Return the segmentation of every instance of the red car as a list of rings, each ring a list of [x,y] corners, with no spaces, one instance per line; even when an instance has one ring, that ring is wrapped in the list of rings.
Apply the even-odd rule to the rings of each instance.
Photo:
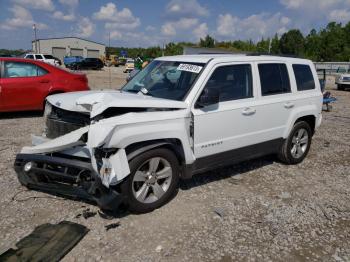
[[[40,61],[16,58],[0,58],[0,112],[34,110],[44,110],[45,98],[50,95],[59,93],[89,90],[87,77],[83,74],[72,73]]]

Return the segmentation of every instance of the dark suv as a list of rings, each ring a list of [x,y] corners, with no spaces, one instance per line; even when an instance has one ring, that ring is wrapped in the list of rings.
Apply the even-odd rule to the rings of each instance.
[[[67,65],[67,67],[74,70],[89,69],[93,69],[98,70],[103,68],[103,62],[98,58],[86,58],[79,62],[75,62],[71,64]]]

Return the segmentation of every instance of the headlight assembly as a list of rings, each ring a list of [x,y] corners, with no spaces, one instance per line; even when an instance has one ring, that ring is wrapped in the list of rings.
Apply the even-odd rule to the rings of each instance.
[[[52,110],[52,105],[48,102],[45,103],[44,116],[45,118],[51,114]]]

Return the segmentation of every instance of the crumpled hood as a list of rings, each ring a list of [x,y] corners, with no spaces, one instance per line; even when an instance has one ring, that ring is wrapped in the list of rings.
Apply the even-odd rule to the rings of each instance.
[[[105,90],[101,91],[92,91],[74,92],[54,95],[47,98],[48,102],[57,107],[70,111],[85,112],[89,112],[91,118],[104,112],[107,108],[116,107],[148,108],[159,108],[180,109],[184,109],[188,106],[186,102],[157,98],[143,95],[117,91],[115,90]]]

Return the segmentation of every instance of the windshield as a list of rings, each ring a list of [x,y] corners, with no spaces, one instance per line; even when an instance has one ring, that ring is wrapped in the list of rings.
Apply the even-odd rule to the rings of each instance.
[[[202,70],[205,64],[199,63],[194,63],[167,61],[159,61],[155,60],[133,78],[123,87],[122,91],[138,93],[140,92],[145,95],[149,95],[155,97],[180,101],[183,100]]]

